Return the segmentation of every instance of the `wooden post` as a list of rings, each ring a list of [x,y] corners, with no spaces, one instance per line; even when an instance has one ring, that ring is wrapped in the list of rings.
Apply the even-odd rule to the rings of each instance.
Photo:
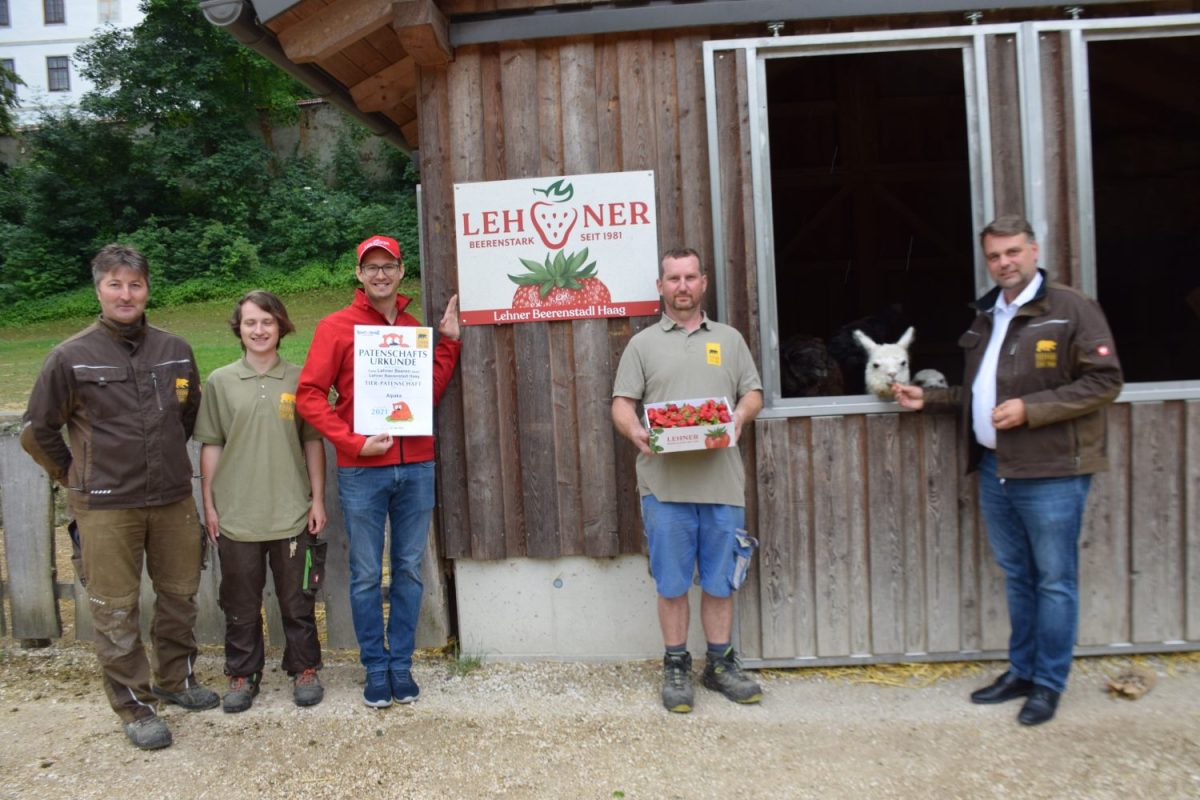
[[[51,500],[51,482],[42,469],[36,467],[22,448],[14,430],[0,432],[0,487],[4,502],[3,512],[7,574],[6,587],[13,617],[12,634],[16,639],[37,640],[56,638],[62,633],[54,589],[53,526],[53,506]]]

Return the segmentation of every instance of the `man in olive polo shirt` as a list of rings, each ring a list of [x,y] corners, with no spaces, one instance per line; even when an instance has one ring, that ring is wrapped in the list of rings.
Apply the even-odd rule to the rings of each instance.
[[[739,703],[756,703],[762,698],[760,686],[743,672],[731,644],[734,593],[741,579],[735,568],[738,554],[749,556],[748,547],[737,539],[744,531],[744,475],[741,457],[735,447],[654,455],[648,443],[649,434],[639,419],[637,404],[692,398],[736,398],[733,421],[736,440],[762,408],[762,385],[746,342],[735,328],[710,320],[702,309],[708,282],[697,253],[690,248],[666,251],[661,261],[657,286],[665,305],[661,321],[634,336],[621,357],[614,384],[612,414],[615,428],[638,447],[637,475],[651,568],[658,594],[658,615],[665,646],[662,700],[668,710],[685,714],[692,709],[691,657],[686,648],[690,613],[687,591],[698,566],[702,589],[701,618],[708,646],[703,685]]]

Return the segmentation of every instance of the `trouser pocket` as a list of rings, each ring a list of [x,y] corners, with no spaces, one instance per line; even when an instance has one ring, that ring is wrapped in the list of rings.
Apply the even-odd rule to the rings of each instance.
[[[328,543],[314,535],[308,533],[304,533],[299,536],[305,546],[304,561],[301,583],[302,590],[312,597],[322,587],[324,579],[324,572]]]
[[[735,536],[735,560],[733,573],[731,577],[731,585],[734,590],[739,589],[745,580],[754,551],[759,545],[758,540],[750,535],[743,529],[737,529]]]
[[[71,520],[68,524],[67,529],[72,548],[71,561],[75,574],[81,585],[85,588],[87,587],[87,579],[84,570],[80,534],[76,520]]]

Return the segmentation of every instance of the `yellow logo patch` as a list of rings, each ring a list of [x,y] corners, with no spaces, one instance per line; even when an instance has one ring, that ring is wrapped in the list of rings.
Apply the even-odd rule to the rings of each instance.
[[[416,347],[419,349],[428,349],[430,345],[429,334],[427,331],[418,331],[417,336]]]
[[[176,378],[175,383],[175,389],[178,403],[182,404],[186,403],[189,395],[190,381],[186,378]]]
[[[721,366],[721,348],[719,343],[714,342],[706,343],[706,352],[707,364],[717,366]]]
[[[1057,345],[1055,341],[1051,340],[1037,340],[1035,347],[1035,368],[1055,368],[1057,365]]]
[[[295,417],[295,395],[290,393],[281,393],[278,412],[279,418],[288,421],[294,421]]]

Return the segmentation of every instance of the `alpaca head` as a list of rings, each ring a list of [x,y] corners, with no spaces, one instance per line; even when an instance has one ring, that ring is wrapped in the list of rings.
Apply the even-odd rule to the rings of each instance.
[[[914,385],[927,389],[934,388],[948,388],[948,383],[943,373],[935,369],[923,369],[914,374],[912,380]]]
[[[855,339],[866,352],[867,356],[864,379],[868,391],[883,399],[892,399],[891,384],[896,383],[909,384],[909,367],[908,348],[912,343],[915,333],[914,328],[909,327],[896,343],[878,344],[860,330],[853,331]]]

